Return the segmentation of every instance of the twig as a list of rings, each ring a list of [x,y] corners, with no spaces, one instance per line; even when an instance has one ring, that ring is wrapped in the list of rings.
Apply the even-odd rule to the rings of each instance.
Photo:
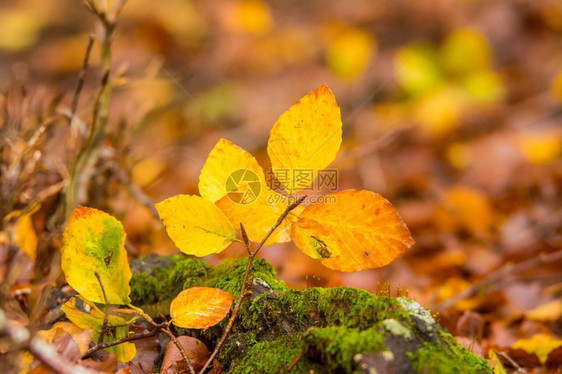
[[[121,339],[105,343],[97,344],[93,347],[89,348],[84,354],[81,359],[83,360],[88,358],[94,353],[100,350],[108,348],[117,345],[127,342],[130,342],[136,340],[152,337],[157,335],[158,331],[165,326],[158,325],[158,327],[151,331],[146,331],[141,333],[133,334]],[[165,323],[161,325],[166,325]]]
[[[106,293],[99,274],[97,273],[99,272],[94,272],[95,275],[100,285],[104,299],[106,308],[104,314],[104,318],[100,333],[98,339],[97,345],[98,343],[98,345],[103,343],[103,339],[106,333],[108,322],[108,318],[109,304]]]
[[[237,300],[227,324],[220,339],[211,355],[199,373],[200,374],[204,374],[205,370],[209,367],[213,360],[224,343],[231,329],[239,311],[240,306],[246,292],[247,282],[253,261],[257,253],[272,234],[281,224],[288,214],[305,200],[306,196],[302,196],[296,200],[293,204],[289,205],[281,215],[275,224],[262,240],[254,251],[251,250],[249,240],[245,230],[241,223],[241,231],[244,243],[249,254],[249,256],[243,278],[240,292]]]
[[[161,330],[165,333],[165,334],[169,336],[170,338],[174,343],[180,352],[185,362],[190,373],[191,374],[195,374],[195,372],[191,364],[186,352],[181,344],[169,329],[169,327]]]
[[[95,37],[93,34],[90,34],[87,48],[82,67],[79,73],[78,79],[78,83],[74,94],[69,119],[69,124],[71,127],[76,113],[80,95],[83,87],[84,86],[85,76],[89,66],[89,60],[91,51],[94,43]]]
[[[504,266],[491,273],[480,281],[475,283],[454,297],[446,300],[436,306],[440,309],[446,309],[452,306],[457,302],[466,298],[473,296],[478,290],[487,285],[497,282],[511,274],[531,269],[543,264],[557,261],[562,259],[562,250],[554,252],[545,255],[540,255],[535,258],[532,258],[514,265],[512,264],[507,264]]]
[[[64,217],[68,216],[77,202],[80,203],[83,198],[84,192],[87,185],[88,175],[85,171],[88,165],[93,164],[95,160],[95,151],[101,143],[105,135],[105,130],[108,119],[109,111],[112,95],[112,89],[110,84],[108,84],[110,72],[111,54],[111,46],[113,34],[116,24],[116,20],[123,7],[124,1],[117,1],[108,14],[104,9],[102,10],[98,9],[92,0],[85,0],[85,5],[91,12],[97,16],[102,26],[101,39],[101,62],[102,76],[99,91],[96,97],[94,106],[89,134],[78,155],[71,169],[70,177],[70,181],[65,191]]]
[[[303,356],[304,356],[304,352],[302,350],[292,363],[288,366],[287,371],[291,371],[298,363]]]
[[[499,356],[506,360],[513,368],[515,368],[518,373],[523,374],[527,373],[527,371],[521,368],[507,353],[500,351],[498,351],[494,350],[495,354]]]
[[[18,324],[10,322],[2,310],[0,310],[0,334],[8,336],[12,343],[16,346],[22,347],[26,349],[49,368],[57,374],[100,374],[98,372],[73,363],[58,354],[52,345],[36,337],[32,337],[30,331],[26,328]]]

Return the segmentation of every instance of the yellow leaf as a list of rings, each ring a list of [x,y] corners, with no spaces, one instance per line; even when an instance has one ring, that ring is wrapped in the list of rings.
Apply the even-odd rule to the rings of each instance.
[[[73,323],[69,322],[56,322],[50,329],[46,330],[42,330],[37,332],[37,336],[50,343],[51,343],[56,336],[62,331],[70,334],[78,346],[82,355],[89,349],[89,344],[91,339],[90,336],[92,332],[88,329],[81,328]]]
[[[265,178],[263,170],[254,157],[249,153],[225,139],[221,138],[209,154],[200,174],[198,187],[201,196],[210,201],[215,202],[223,197],[229,192],[235,190],[242,183],[247,184],[249,190],[258,195],[262,185],[265,185]]]
[[[407,227],[392,204],[381,196],[370,191],[348,190],[324,195],[324,202],[310,205],[304,209],[297,220],[291,226],[291,236],[299,249],[312,257],[319,257],[322,264],[332,269],[341,271],[352,272],[383,266],[391,262],[411,246],[414,242]]]
[[[552,322],[556,320],[562,316],[562,300],[553,300],[549,302],[541,305],[525,313],[527,319],[535,321]]]
[[[239,227],[240,223],[243,224],[250,240],[254,242],[260,242],[275,224],[280,216],[286,209],[288,205],[288,200],[287,196],[279,194],[264,186],[263,190],[256,199],[245,203],[241,203],[227,195],[217,202],[217,206],[221,209],[235,227]],[[265,243],[265,245],[272,245],[278,243],[287,242],[291,240],[289,231],[291,220],[295,218],[299,211],[298,208],[289,213],[288,217],[282,223],[273,233]]]
[[[98,341],[100,331],[103,324],[105,313],[98,308],[94,303],[79,296],[70,298],[65,304],[61,306],[61,310],[65,313],[68,319],[80,328],[92,330],[91,340]],[[120,316],[108,314],[108,326],[115,329],[108,329],[108,333],[104,337],[103,342],[109,342],[121,339],[127,337],[129,332],[129,325],[138,317],[134,316],[128,320]],[[106,349],[110,352],[116,354],[119,362],[127,362],[133,359],[136,353],[136,349],[133,343],[127,342]]]
[[[273,172],[282,184],[289,195],[308,187],[316,177],[319,171],[325,168],[333,161],[340,146],[342,137],[342,126],[340,110],[330,89],[325,84],[320,86],[305,96],[281,115],[271,130],[267,150],[271,161]],[[312,178],[299,179],[299,175],[310,175],[302,171],[310,171]]]
[[[41,15],[32,7],[27,7],[23,6],[19,9],[3,9],[0,13],[0,23],[2,26],[0,29],[0,50],[17,51],[29,47],[38,41],[41,29],[45,26],[46,22],[45,17]]]
[[[434,49],[431,46],[422,44],[414,44],[405,47],[399,50],[394,60],[394,64],[396,71],[396,78],[401,87],[406,91],[414,95],[421,95],[436,88],[442,80],[441,72],[437,63]]]
[[[493,223],[493,211],[486,196],[481,192],[475,189],[464,186],[454,186],[447,191],[443,198],[442,207],[436,211],[436,220],[443,230],[454,230],[459,226],[468,228],[472,233],[485,238],[490,236]]]
[[[238,12],[239,22],[242,29],[249,33],[259,35],[266,33],[271,29],[273,23],[269,8],[264,2],[257,0],[244,0],[239,3]]]
[[[157,210],[168,234],[175,244],[182,252],[200,257],[220,252],[236,239],[236,231],[223,212],[212,202],[196,195],[177,195],[155,204]]]
[[[534,164],[541,165],[550,164],[558,161],[562,153],[562,137],[557,132],[545,132],[547,133],[533,134],[526,134],[520,137],[519,142],[519,148],[527,160]]]
[[[19,248],[34,261],[36,258],[37,240],[37,236],[34,229],[31,217],[40,207],[40,205],[38,205],[29,212],[20,216],[16,222],[15,236],[16,242]]]
[[[482,34],[474,30],[468,29],[462,29],[449,34],[441,48],[440,55],[441,62],[448,71],[454,74],[464,74],[475,71],[488,69],[490,65],[492,53],[487,41]]]
[[[454,130],[458,125],[460,120],[465,112],[468,104],[465,93],[453,86],[443,86],[423,96],[416,102],[414,110],[414,116],[416,121],[423,129],[428,131],[431,135],[440,136],[447,134]]]
[[[107,296],[108,302],[112,304],[130,304],[129,296],[130,290],[129,282],[132,276],[124,246],[125,236],[122,225],[118,220],[106,213],[96,209],[79,206],[73,211],[63,235],[63,242],[61,252],[61,265],[69,285],[87,299],[99,303],[105,303],[102,291],[94,272],[98,272]]]
[[[514,349],[522,349],[528,353],[532,354],[536,354],[540,361],[544,365],[547,359],[550,352],[559,347],[562,346],[562,340],[556,339],[546,334],[535,334],[532,338],[524,339],[520,339],[514,343],[510,346]]]
[[[365,69],[373,52],[376,47],[376,42],[373,37],[366,32],[360,29],[351,28],[342,32],[338,33],[337,37],[330,43],[327,53],[327,61],[328,65],[334,74],[339,77],[349,79],[353,79],[362,73]]]
[[[489,357],[490,365],[493,369],[493,374],[507,374],[507,373],[501,362],[498,358],[494,350],[490,349],[489,353]]]
[[[234,296],[229,293],[216,288],[204,287],[194,287],[183,291],[172,301],[170,308],[170,315],[173,323],[177,326],[184,328],[188,328],[205,329],[218,323],[229,313]]]

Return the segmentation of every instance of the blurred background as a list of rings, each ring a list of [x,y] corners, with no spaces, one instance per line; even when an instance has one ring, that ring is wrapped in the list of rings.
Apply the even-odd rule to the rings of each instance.
[[[396,261],[382,269],[351,274],[330,271],[288,243],[265,248],[260,253],[278,269],[278,275],[293,287],[346,285],[395,294],[397,287],[439,313],[440,322],[458,335],[462,335],[460,318],[468,311],[477,313],[479,338],[491,345],[505,345],[537,333],[562,334],[562,275],[561,271],[562,221],[562,3],[558,0],[451,0],[311,1],[129,0],[119,17],[112,47],[111,77],[114,93],[109,116],[109,135],[103,149],[113,163],[99,166],[86,204],[108,211],[123,221],[134,255],[178,253],[147,205],[180,193],[197,193],[198,175],[208,153],[221,136],[254,154],[265,170],[269,167],[266,146],[270,129],[280,114],[315,87],[327,82],[342,109],[343,145],[332,167],[339,169],[339,189],[371,189],[394,203],[416,240],[416,245]],[[39,121],[52,116],[54,122],[41,144],[42,157],[21,187],[19,205],[60,181],[76,150],[71,133],[83,131],[89,123],[100,80],[100,42],[95,41],[77,111],[79,122],[75,128],[56,118],[69,112],[90,35],[97,32],[95,18],[79,1],[3,0],[0,4],[0,102],[4,112],[3,135],[12,145],[2,150],[5,159],[30,137]],[[39,239],[47,233],[46,222],[56,197],[50,196],[33,216],[32,227]],[[212,265],[227,257],[245,256],[244,248],[234,245],[222,253],[205,258]],[[37,257],[51,253],[39,245]],[[466,290],[463,300],[451,299]],[[524,264],[511,271],[508,264]]]

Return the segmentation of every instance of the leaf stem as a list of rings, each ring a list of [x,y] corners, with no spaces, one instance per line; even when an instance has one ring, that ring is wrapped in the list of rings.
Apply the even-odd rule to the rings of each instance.
[[[243,241],[249,254],[248,260],[244,274],[240,292],[237,300],[231,315],[221,337],[214,350],[205,364],[198,374],[203,374],[209,366],[225,341],[231,329],[239,311],[241,303],[246,293],[247,282],[253,261],[258,252],[267,240],[280,225],[290,212],[298,206],[305,200],[306,196],[302,196],[286,208],[284,212],[280,215],[276,223],[271,228],[267,234],[258,245],[254,251],[251,250],[250,242],[246,232],[242,224],[240,224]]]

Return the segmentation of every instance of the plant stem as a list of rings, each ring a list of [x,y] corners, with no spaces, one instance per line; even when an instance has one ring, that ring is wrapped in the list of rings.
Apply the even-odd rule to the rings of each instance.
[[[280,225],[290,212],[303,202],[306,196],[302,196],[294,203],[288,206],[284,212],[280,216],[276,223],[258,245],[254,251],[251,250],[250,243],[245,230],[242,224],[240,225],[244,243],[249,254],[248,260],[244,274],[240,292],[237,300],[231,315],[220,339],[211,355],[203,367],[199,372],[199,374],[203,374],[209,366],[225,341],[231,329],[239,311],[241,303],[246,293],[247,282],[253,261],[258,252],[267,240]]]
[[[86,171],[87,167],[95,162],[95,153],[104,138],[111,100],[112,94],[112,88],[109,79],[111,59],[111,45],[117,17],[122,8],[116,5],[109,14],[96,8],[92,1],[86,1],[87,8],[98,17],[101,25],[101,61],[102,77],[100,83],[100,87],[94,105],[92,117],[92,121],[89,134],[76,158],[75,162],[70,171],[70,180],[65,192],[65,217],[67,217],[77,203],[81,203],[84,199],[85,192],[87,188],[88,174]]]

